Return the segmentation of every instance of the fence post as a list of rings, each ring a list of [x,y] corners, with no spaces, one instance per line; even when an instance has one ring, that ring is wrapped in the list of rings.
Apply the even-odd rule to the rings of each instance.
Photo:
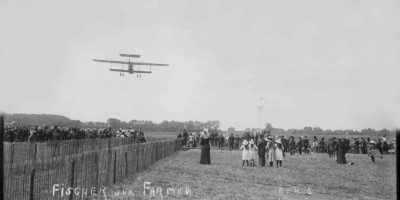
[[[9,158],[10,166],[9,165],[10,172],[12,172],[12,165],[14,158],[14,145],[12,142],[11,144],[10,159]]]
[[[117,155],[117,151],[115,150],[114,165],[114,175],[113,182],[115,185],[116,181],[116,163]]]
[[[100,179],[99,175],[100,177],[99,171],[100,171],[99,167],[100,169],[99,162],[99,153],[96,153],[95,156],[96,172],[96,174],[95,183],[97,188],[100,188],[99,177]]]
[[[71,172],[70,187],[73,188],[74,188],[74,177],[75,165],[75,161],[72,161]],[[72,200],[74,195],[73,194],[72,192],[69,199]]]
[[[35,169],[32,169],[31,175],[30,186],[30,192],[29,199],[32,200],[34,199],[34,181],[35,173]]]
[[[127,152],[125,152],[125,175],[128,175],[128,165]]]
[[[136,161],[137,166],[136,167],[136,171],[140,171],[139,166],[139,143],[137,143],[136,146],[136,157],[137,163]]]
[[[4,161],[4,157],[2,156],[0,156],[0,164],[1,162],[0,171],[0,176],[1,180],[0,185],[0,197],[1,199],[5,199],[4,182],[5,182],[4,177],[4,167],[3,165]],[[0,114],[0,150],[0,154],[3,155],[4,155],[4,131],[4,118],[3,114]]]

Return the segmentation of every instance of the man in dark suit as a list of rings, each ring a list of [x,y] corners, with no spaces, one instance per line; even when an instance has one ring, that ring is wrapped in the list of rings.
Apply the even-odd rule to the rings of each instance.
[[[281,137],[282,138],[281,141],[283,146],[283,150],[284,152],[288,152],[288,141],[285,136],[284,138],[282,134]]]
[[[218,147],[219,149],[223,149],[225,139],[223,135],[221,134],[218,138]]]
[[[234,147],[233,146],[235,138],[234,137],[232,132],[228,139],[229,144],[229,148],[231,151]]]
[[[186,129],[184,129],[183,134],[183,143],[185,147],[187,144],[188,133],[187,133]]]
[[[258,147],[259,161],[259,165],[262,167],[266,166],[265,165],[265,157],[267,141],[264,140],[264,135],[260,135],[260,141],[257,147]]]
[[[296,145],[296,147],[300,155],[302,154],[302,150],[303,144],[301,137],[299,137],[299,139]]]
[[[309,148],[309,139],[308,141],[307,136],[304,136],[303,143],[304,153],[307,154],[309,153],[308,146]]]
[[[354,144],[354,148],[355,152],[353,153],[358,154],[359,154],[359,144],[360,144],[357,137],[353,138],[355,139]]]

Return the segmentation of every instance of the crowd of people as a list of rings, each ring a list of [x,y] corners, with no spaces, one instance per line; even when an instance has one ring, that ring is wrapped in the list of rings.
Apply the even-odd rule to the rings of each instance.
[[[255,166],[254,161],[258,152],[259,158],[259,165],[264,166],[267,161],[271,167],[276,162],[277,167],[282,166],[282,161],[286,153],[293,155],[297,153],[301,155],[313,153],[327,153],[329,158],[337,157],[337,163],[342,164],[352,164],[352,162],[346,162],[345,153],[362,154],[366,154],[371,157],[372,162],[375,162],[375,158],[382,157],[382,154],[388,154],[396,151],[395,141],[388,141],[384,135],[382,138],[372,138],[368,137],[364,138],[352,137],[354,138],[342,137],[332,137],[326,140],[323,136],[319,141],[315,135],[310,141],[306,136],[301,136],[296,140],[294,136],[274,136],[265,131],[262,134],[246,132],[240,137],[232,133],[228,136],[214,132],[209,133],[206,129],[203,132],[191,133],[184,132],[178,134],[178,138],[183,137],[184,146],[193,147],[202,147],[202,160],[209,160],[209,158],[204,159],[203,150],[207,151],[214,146],[223,149],[227,146],[228,150],[242,150],[242,155],[243,165],[251,166]],[[204,149],[204,145],[208,146]],[[206,137],[207,142],[204,141]],[[208,162],[202,163],[207,164]]]
[[[125,129],[112,129],[111,127],[102,129],[86,128],[76,128],[66,127],[50,126],[52,127],[44,126],[45,127],[40,126],[30,127],[30,128],[23,126],[16,126],[10,127],[6,126],[4,134],[4,142],[41,142],[62,140],[79,139],[101,138],[122,137],[133,137],[136,142],[141,143],[145,143],[146,139],[143,132],[140,128],[137,130],[131,128]]]

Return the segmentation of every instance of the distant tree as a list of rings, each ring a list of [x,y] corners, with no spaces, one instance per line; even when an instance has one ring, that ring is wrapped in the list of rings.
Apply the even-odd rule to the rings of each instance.
[[[303,133],[306,134],[312,134],[312,129],[313,131],[312,127],[304,127],[303,129]]]
[[[231,127],[226,130],[229,132],[235,132],[235,128],[233,127]]]
[[[273,128],[271,123],[266,123],[265,131],[269,132],[273,130]]]

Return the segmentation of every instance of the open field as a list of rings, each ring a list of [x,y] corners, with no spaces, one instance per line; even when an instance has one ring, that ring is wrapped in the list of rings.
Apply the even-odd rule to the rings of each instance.
[[[161,193],[164,199],[319,199],[396,199],[396,159],[394,155],[387,155],[373,163],[367,155],[357,154],[351,154],[345,155],[348,161],[354,162],[354,165],[342,165],[336,164],[336,158],[330,160],[326,154],[315,154],[286,156],[282,168],[270,167],[258,167],[258,159],[256,159],[256,167],[242,167],[241,151],[217,150],[211,150],[211,165],[199,165],[200,149],[193,149],[186,151],[181,151],[155,163],[143,172],[131,176],[105,190],[109,199],[141,199],[150,197],[151,189],[146,189],[145,197],[143,193],[145,181],[150,183],[149,187],[154,187],[155,196],[151,199],[161,199],[160,191],[157,195],[157,186],[162,189]],[[183,188],[181,196],[166,193],[167,188]],[[186,194],[186,187],[190,189],[190,193]]]

